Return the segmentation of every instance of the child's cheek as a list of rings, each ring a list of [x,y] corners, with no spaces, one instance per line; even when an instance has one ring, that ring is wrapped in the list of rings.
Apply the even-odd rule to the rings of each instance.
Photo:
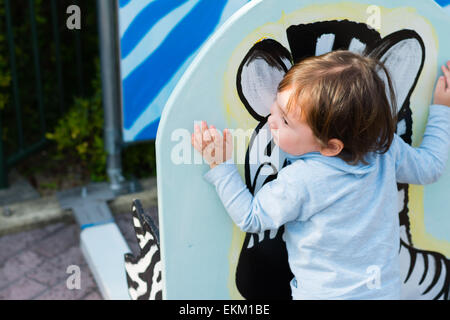
[[[279,141],[279,146],[284,150],[289,153],[290,152],[292,147],[292,143],[290,140],[289,133],[284,130],[280,130]]]

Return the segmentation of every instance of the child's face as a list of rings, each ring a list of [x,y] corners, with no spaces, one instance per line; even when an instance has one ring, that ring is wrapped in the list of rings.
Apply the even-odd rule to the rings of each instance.
[[[293,90],[290,88],[278,93],[276,98],[270,109],[271,113],[268,119],[269,126],[273,137],[274,143],[280,147],[285,152],[292,155],[300,155],[315,151],[320,151],[321,147],[318,141],[314,136],[312,131],[305,119],[304,112],[302,112],[301,119],[296,118],[292,112],[286,115],[286,105]]]

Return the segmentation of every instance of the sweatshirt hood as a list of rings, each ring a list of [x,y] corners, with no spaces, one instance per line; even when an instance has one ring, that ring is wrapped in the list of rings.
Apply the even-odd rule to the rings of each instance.
[[[375,170],[375,166],[376,160],[373,153],[367,154],[365,158],[368,164],[364,164],[361,162],[356,165],[350,165],[340,158],[335,156],[334,157],[330,157],[322,155],[321,153],[316,151],[297,156],[286,154],[286,158],[292,163],[296,161],[301,159],[305,161],[309,161],[309,160],[321,162],[338,170],[349,173],[360,175],[366,174]]]

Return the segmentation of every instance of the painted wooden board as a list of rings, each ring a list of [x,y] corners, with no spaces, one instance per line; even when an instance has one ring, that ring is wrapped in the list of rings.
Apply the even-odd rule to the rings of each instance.
[[[437,3],[441,5],[443,7],[444,11],[448,13],[449,15],[450,13],[450,0],[437,0]]]
[[[262,137],[257,131],[266,125],[268,106],[275,94],[277,84],[291,64],[306,55],[318,55],[340,47],[359,52],[376,50],[393,75],[399,106],[398,134],[414,146],[420,146],[436,79],[440,74],[440,65],[450,58],[450,17],[432,0],[406,0],[402,1],[366,0],[341,1],[255,0],[243,7],[224,24],[204,46],[173,92],[163,111],[156,141],[159,215],[161,246],[163,293],[164,299],[239,299],[253,297],[287,297],[287,260],[281,249],[283,232],[252,235],[243,233],[235,227],[225,211],[214,189],[202,177],[210,168],[205,164],[195,164],[202,160],[189,144],[194,121],[206,120],[221,130],[225,128],[249,130],[255,137],[247,142],[248,154],[237,153],[238,168],[245,182],[255,193],[271,176],[259,170],[267,160],[278,170],[285,165],[282,152],[275,147],[269,156],[263,152],[270,143],[271,137]],[[448,293],[450,266],[450,197],[450,164],[439,181],[429,186],[399,186],[399,212],[401,227],[401,246],[402,276],[406,279],[401,292],[404,298],[421,299],[443,298]],[[268,257],[257,256],[269,252]],[[282,287],[274,286],[281,281]]]

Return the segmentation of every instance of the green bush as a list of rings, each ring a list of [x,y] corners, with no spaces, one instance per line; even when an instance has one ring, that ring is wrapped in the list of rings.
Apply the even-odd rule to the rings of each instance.
[[[87,98],[76,97],[73,104],[63,118],[59,120],[54,131],[46,134],[47,139],[55,141],[57,146],[57,152],[54,156],[54,160],[61,160],[67,158],[78,160],[80,165],[89,171],[92,181],[100,181],[106,179],[106,173],[105,169],[106,163],[106,154],[104,150],[103,138],[103,114],[101,94],[101,86],[98,74],[92,83],[94,89],[94,93],[91,97]]]
[[[104,147],[103,131],[104,129],[104,116],[103,112],[100,73],[99,67],[97,67],[97,75],[92,84],[94,94],[88,98],[76,98],[68,113],[59,121],[54,131],[46,134],[47,139],[55,141],[57,148],[57,152],[54,156],[54,160],[60,160],[68,158],[73,159],[89,172],[90,177],[92,181],[103,181],[107,180],[106,169],[106,153]],[[149,142],[130,146],[122,151],[122,157],[123,173],[126,178],[136,177],[140,178],[156,175],[156,164],[154,142]]]

